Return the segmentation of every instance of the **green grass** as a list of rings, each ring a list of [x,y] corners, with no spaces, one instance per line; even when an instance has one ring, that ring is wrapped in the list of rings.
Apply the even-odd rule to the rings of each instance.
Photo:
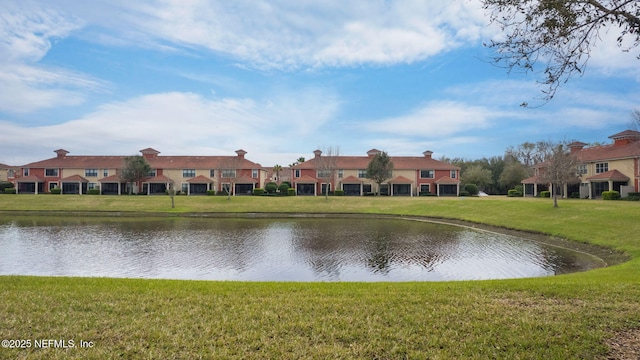
[[[176,209],[171,209],[169,197],[127,196],[98,196],[4,195],[0,197],[0,217],[10,217],[22,211],[69,214],[73,212],[185,215],[192,213],[254,212],[277,213],[354,213],[402,215],[457,219],[509,228],[546,233],[576,241],[603,245],[626,253],[631,259],[621,264],[582,273],[534,279],[424,283],[265,283],[0,276],[0,339],[74,339],[76,349],[0,349],[0,358],[56,359],[77,358],[211,358],[272,359],[276,358],[447,359],[594,359],[607,357],[606,341],[616,333],[640,328],[640,202],[563,200],[555,210],[550,199],[488,198],[401,198],[293,197],[289,198],[247,197],[176,197]],[[80,339],[94,342],[93,348],[78,348]]]

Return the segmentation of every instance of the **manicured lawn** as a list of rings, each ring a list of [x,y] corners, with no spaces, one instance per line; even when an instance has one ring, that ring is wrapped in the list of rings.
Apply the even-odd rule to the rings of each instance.
[[[0,339],[31,339],[30,349],[0,349],[0,358],[58,359],[77,358],[239,358],[273,359],[277,358],[448,359],[541,359],[578,359],[607,358],[606,341],[620,331],[640,330],[640,202],[563,200],[556,210],[549,199],[479,198],[351,198],[293,197],[289,198],[247,197],[176,197],[176,209],[171,209],[169,197],[129,196],[103,196],[1,195],[0,218],[37,210],[73,216],[108,211],[122,215],[160,212],[169,215],[230,212],[305,213],[357,213],[405,215],[457,219],[517,229],[547,233],[577,241],[603,245],[626,253],[631,259],[625,263],[588,272],[544,278],[491,281],[424,283],[257,283],[85,278],[0,277]],[[75,348],[34,348],[34,339],[74,340]],[[94,342],[92,348],[80,348],[80,340]]]

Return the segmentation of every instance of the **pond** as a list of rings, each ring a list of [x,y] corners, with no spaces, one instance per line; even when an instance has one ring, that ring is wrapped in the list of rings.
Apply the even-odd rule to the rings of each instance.
[[[198,218],[176,217],[152,218],[38,217],[0,219],[0,275],[77,276],[92,277],[145,278],[261,281],[433,281],[496,279],[549,276],[562,273],[582,271],[604,265],[601,259],[591,255],[518,237],[445,224],[398,219],[328,218]]]

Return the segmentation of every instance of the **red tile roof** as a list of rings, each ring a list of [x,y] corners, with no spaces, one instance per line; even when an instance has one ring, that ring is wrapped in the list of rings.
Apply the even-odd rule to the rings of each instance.
[[[597,146],[581,149],[575,154],[580,162],[590,162],[604,160],[610,160],[636,157],[640,156],[640,143],[636,142],[621,145],[609,144],[610,145]]]
[[[388,181],[388,183],[405,184],[409,183],[413,183],[415,182],[403,176],[397,176],[392,179]]]
[[[253,169],[261,168],[262,167],[258,164],[246,159],[242,159],[237,156],[156,156],[158,157],[146,159],[152,169],[217,169],[222,168]],[[67,156],[63,157],[57,157],[31,163],[21,166],[25,168],[100,168],[119,169],[124,168],[124,159],[128,156]]]
[[[42,182],[46,181],[42,178],[34,175],[28,175],[30,176],[25,176],[18,178],[16,178],[16,182],[29,182],[27,183],[36,182]]]
[[[363,183],[363,180],[355,177],[356,176],[349,176],[341,180],[343,184],[344,183],[350,184],[355,183]]]
[[[315,178],[313,178],[307,175],[306,175],[299,178],[294,179],[294,182],[299,183],[316,183],[319,181]]]
[[[74,175],[61,179],[62,182],[78,182],[87,183],[90,181],[85,178],[79,175]]]
[[[537,176],[533,176],[522,180],[521,183],[524,184],[546,184],[548,181],[543,180],[541,177]]]
[[[433,159],[429,157],[423,156],[410,157],[406,156],[389,157],[394,165],[394,170],[417,170],[422,169],[445,170],[458,170],[459,168],[454,165]],[[372,158],[368,156],[338,156],[336,160],[337,162],[336,167],[340,169],[366,169]],[[295,169],[317,169],[317,159],[313,158],[293,167]]]
[[[434,182],[437,184],[458,184],[459,182],[459,180],[451,178],[452,177],[446,176],[444,176],[439,178]]]
[[[109,176],[98,180],[99,182],[108,183],[121,183],[122,181],[121,177],[117,174],[115,175]]]
[[[213,183],[213,180],[210,178],[201,175],[198,176],[187,180],[188,183],[202,184]]]
[[[170,183],[172,180],[169,178],[163,175],[159,175],[157,176],[151,177],[143,180],[143,182],[150,183],[158,183],[163,184]]]
[[[587,180],[604,180],[609,181],[607,180],[618,181],[628,181],[631,179],[617,170],[609,170],[611,171],[604,172],[587,178]]]

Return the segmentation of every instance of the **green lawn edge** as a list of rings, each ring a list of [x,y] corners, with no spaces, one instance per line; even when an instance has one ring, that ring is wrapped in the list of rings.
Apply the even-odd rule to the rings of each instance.
[[[607,340],[620,332],[640,329],[640,202],[585,200],[562,200],[558,209],[547,199],[493,197],[483,198],[399,198],[239,197],[176,197],[176,208],[171,208],[168,196],[109,196],[0,195],[0,218],[30,214],[110,214],[120,216],[194,216],[225,213],[258,214],[362,214],[408,216],[462,220],[474,223],[534,232],[601,246],[628,255],[629,261],[587,272],[532,279],[411,283],[272,283],[0,276],[0,339],[71,339],[77,344],[71,348],[0,349],[0,358],[264,358],[433,358],[588,359],[607,358]],[[79,340],[92,341],[93,347],[79,348]]]

